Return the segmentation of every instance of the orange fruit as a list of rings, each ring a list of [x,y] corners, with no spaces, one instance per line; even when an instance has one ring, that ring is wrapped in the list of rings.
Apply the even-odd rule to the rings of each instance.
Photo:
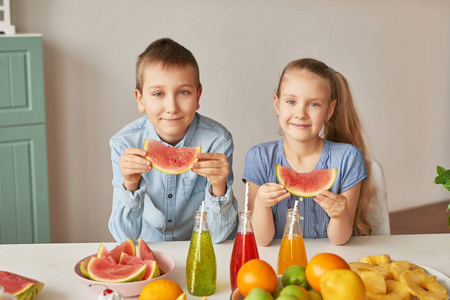
[[[158,280],[152,281],[145,286],[142,290],[138,300],[175,300],[184,293],[180,286],[175,282],[170,280],[164,279],[160,279]]]
[[[248,261],[242,266],[238,272],[237,277],[237,286],[241,294],[245,297],[252,289],[257,287],[265,290],[272,294],[275,290],[277,286],[277,277],[275,272],[271,265],[265,261],[260,259],[253,259]]]
[[[311,287],[317,292],[321,293],[320,284],[320,279],[323,274],[327,271],[331,270],[344,269],[350,269],[350,267],[346,261],[338,255],[330,253],[321,253],[314,256],[308,263],[305,272],[306,278]]]

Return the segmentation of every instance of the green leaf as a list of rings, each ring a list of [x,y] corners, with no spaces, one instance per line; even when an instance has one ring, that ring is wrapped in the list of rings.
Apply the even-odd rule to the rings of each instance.
[[[446,211],[447,213],[450,209],[450,204],[449,204]],[[449,217],[450,217],[450,216],[449,215]]]
[[[437,166],[437,174],[439,175],[445,171],[445,168],[441,167],[442,166]]]
[[[450,181],[449,181],[444,184],[444,188],[445,188],[450,191]]]
[[[450,170],[447,170],[447,171],[435,177],[435,183],[438,184],[442,184],[447,182],[450,181],[450,172],[447,172],[448,171],[450,171]]]

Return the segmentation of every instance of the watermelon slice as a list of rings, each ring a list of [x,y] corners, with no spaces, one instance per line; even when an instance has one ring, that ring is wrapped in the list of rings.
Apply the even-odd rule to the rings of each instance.
[[[137,281],[141,280],[146,272],[147,265],[144,264],[140,265],[135,265],[113,264],[104,259],[95,257],[91,257],[88,264],[87,269],[90,279],[101,282],[117,283]]]
[[[184,147],[178,148],[166,146],[160,142],[153,140],[147,140],[147,138],[144,142],[143,149],[147,151],[146,159],[150,160],[152,164],[152,168],[164,173],[174,175],[183,173],[191,169],[194,163],[198,161],[196,154],[201,152],[201,147]]]
[[[288,167],[277,164],[276,169],[276,174],[279,183],[284,186],[287,191],[294,195],[301,197],[314,197],[323,190],[329,190],[335,181],[337,174],[337,168],[328,169],[314,170],[308,173],[298,173],[294,170]]]
[[[157,260],[156,257],[153,252],[150,248],[142,238],[140,238],[139,237],[137,250],[135,254],[145,262],[152,261],[156,261],[157,264],[159,269],[159,275],[157,276],[165,274],[165,272]],[[149,272],[148,270],[147,273]]]
[[[0,271],[0,285],[3,286],[6,293],[12,294],[19,300],[31,300],[35,298],[39,294],[45,284],[36,280],[12,273],[4,271]]]
[[[135,256],[136,254],[136,248],[134,243],[132,239],[130,237],[129,239],[123,242],[110,251],[109,254],[113,259],[116,263],[118,263],[120,259],[121,253],[124,252],[129,255]]]
[[[81,272],[85,277],[89,278],[89,275],[87,271],[87,266],[91,257],[88,257],[83,260],[84,261],[79,262],[79,267]]]
[[[160,268],[157,263],[156,260],[143,260],[136,256],[131,256],[125,253],[122,253],[119,263],[121,264],[130,265],[147,265],[146,273],[144,275],[142,279],[143,280],[151,279],[160,276]]]
[[[105,259],[110,262],[116,264],[117,264],[117,261],[111,256],[103,242],[102,242],[100,246],[99,247],[97,254],[97,258],[101,258]],[[84,263],[86,264],[82,267],[87,267],[87,263]]]

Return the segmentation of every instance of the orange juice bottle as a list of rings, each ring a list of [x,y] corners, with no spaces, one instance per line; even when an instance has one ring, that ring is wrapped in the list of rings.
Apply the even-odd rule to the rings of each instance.
[[[307,263],[307,256],[299,220],[299,215],[298,210],[288,209],[287,212],[287,218],[283,236],[281,243],[278,257],[277,270],[277,274],[283,274],[284,271],[291,266],[298,265],[306,267]]]

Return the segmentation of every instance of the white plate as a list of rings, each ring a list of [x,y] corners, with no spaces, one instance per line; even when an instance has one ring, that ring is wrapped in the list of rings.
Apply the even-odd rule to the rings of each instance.
[[[158,262],[161,268],[166,272],[165,274],[152,279],[133,282],[121,283],[107,283],[95,281],[86,278],[81,272],[79,268],[79,262],[83,261],[85,258],[81,260],[75,265],[74,269],[77,276],[83,283],[96,293],[98,294],[102,293],[106,289],[110,289],[119,292],[122,296],[127,297],[139,296],[143,288],[150,282],[155,280],[164,278],[168,277],[170,273],[175,269],[176,263],[174,259],[170,256],[162,252],[157,251],[153,251]],[[87,257],[95,256],[97,254],[94,254]]]

